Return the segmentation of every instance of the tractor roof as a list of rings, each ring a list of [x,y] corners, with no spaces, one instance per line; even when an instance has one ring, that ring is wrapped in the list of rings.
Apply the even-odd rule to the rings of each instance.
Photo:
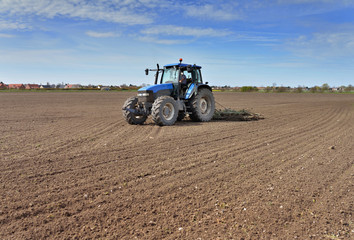
[[[173,66],[180,67],[194,66],[193,64],[177,63],[171,63],[173,64],[168,64],[164,66],[166,68],[175,67]],[[201,68],[201,66],[195,65],[196,68],[199,69]]]

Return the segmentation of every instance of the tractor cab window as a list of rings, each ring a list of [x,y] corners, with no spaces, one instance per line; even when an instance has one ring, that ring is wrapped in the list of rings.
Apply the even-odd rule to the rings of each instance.
[[[200,74],[200,70],[198,69],[193,69],[192,73],[193,81],[193,82],[198,83],[202,83],[201,75]]]
[[[164,69],[163,74],[161,79],[161,83],[178,83],[179,75],[178,77],[178,72],[176,68],[166,68],[168,69]]]
[[[197,79],[197,83],[202,83],[202,77],[201,79],[200,69],[196,69],[195,72],[196,70]]]
[[[188,84],[192,82],[192,73],[187,71],[186,69],[182,69],[181,67],[180,72],[181,72],[180,77],[182,76],[182,72],[183,74],[186,79],[185,84]]]

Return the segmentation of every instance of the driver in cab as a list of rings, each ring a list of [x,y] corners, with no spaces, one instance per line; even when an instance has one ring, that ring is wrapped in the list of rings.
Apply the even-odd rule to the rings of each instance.
[[[187,80],[186,76],[185,76],[183,71],[181,71],[180,78],[179,82],[183,85],[187,85]]]
[[[180,74],[179,82],[181,85],[181,93],[183,96],[187,88],[187,80],[186,76],[185,76],[183,71],[181,71]]]

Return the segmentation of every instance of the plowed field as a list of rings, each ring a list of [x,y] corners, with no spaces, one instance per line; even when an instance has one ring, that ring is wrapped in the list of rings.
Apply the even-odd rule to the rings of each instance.
[[[186,120],[169,127],[157,127],[149,119],[145,125],[137,126],[128,125],[122,117],[121,108],[126,98],[136,94],[115,92],[45,93],[20,92],[16,93],[0,93],[0,239],[274,239],[354,239],[353,205],[354,201],[354,95],[324,94],[301,94],[215,93],[216,101],[225,106],[239,110],[245,108],[265,116],[264,120],[244,122],[216,121],[205,123],[197,123]]]

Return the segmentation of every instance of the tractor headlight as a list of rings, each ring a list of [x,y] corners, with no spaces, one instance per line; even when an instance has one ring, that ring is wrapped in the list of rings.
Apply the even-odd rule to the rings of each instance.
[[[149,95],[149,93],[145,92],[143,93],[138,93],[138,96],[143,97],[148,97]]]

